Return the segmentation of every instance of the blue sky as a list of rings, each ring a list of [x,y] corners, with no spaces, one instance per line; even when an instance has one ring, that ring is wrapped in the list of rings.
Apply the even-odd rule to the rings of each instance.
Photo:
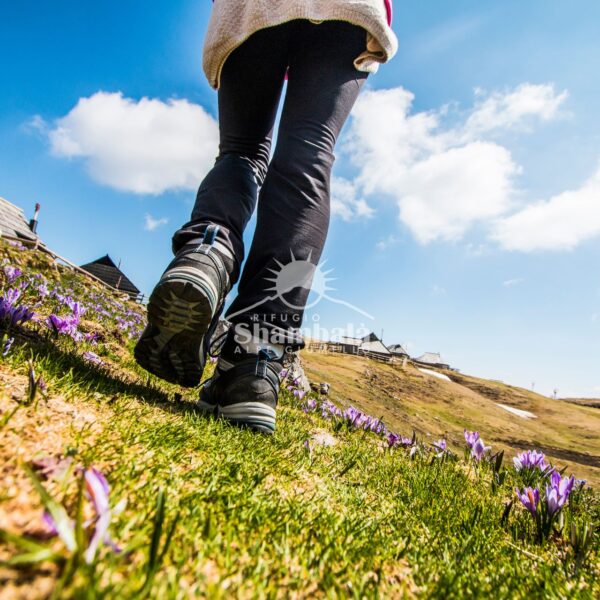
[[[333,189],[335,212],[324,256],[335,280],[330,296],[357,306],[375,317],[373,321],[337,303],[322,300],[307,316],[329,331],[352,323],[383,332],[386,343],[407,343],[412,354],[439,350],[451,363],[466,372],[502,380],[550,394],[600,396],[600,384],[600,246],[600,62],[600,4],[594,1],[412,1],[396,2],[394,28],[401,44],[397,57],[372,77],[339,142]],[[201,0],[79,2],[74,0],[0,2],[0,195],[30,211],[36,201],[42,203],[40,233],[49,246],[79,264],[109,253],[145,292],[149,292],[170,257],[170,235],[189,216],[196,186],[216,153],[216,97],[201,72],[202,39],[211,5]],[[144,115],[157,118],[160,131],[153,131]]]

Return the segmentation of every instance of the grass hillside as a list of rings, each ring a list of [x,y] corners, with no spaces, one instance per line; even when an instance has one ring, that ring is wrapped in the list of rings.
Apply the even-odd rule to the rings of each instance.
[[[537,442],[578,476],[597,476],[595,467],[555,453],[594,431],[594,410],[570,405],[562,418],[573,419],[574,432],[566,424],[554,433],[550,401],[516,390],[506,399],[539,414],[536,423],[512,420],[497,410],[489,396],[497,385],[458,375],[455,383],[440,382],[413,371],[402,372],[349,357],[304,356],[312,379],[331,382],[333,402],[303,393],[289,380],[281,389],[277,434],[268,438],[198,414],[194,406],[197,390],[182,390],[147,375],[134,364],[131,351],[144,321],[143,309],[52,263],[45,255],[0,242],[0,598],[289,598],[337,597],[368,598],[539,598],[592,598],[600,596],[600,496],[587,485],[534,466],[517,470],[496,451],[514,445],[529,449]],[[461,435],[463,426],[480,430],[491,449],[469,452]],[[576,451],[597,456],[597,439],[577,442]],[[554,497],[541,500],[546,485]],[[342,410],[351,402],[363,410]],[[414,430],[416,438],[402,439]]]
[[[564,398],[563,401],[568,402],[574,403],[579,405],[588,406],[600,409],[600,398]]]
[[[440,371],[453,381],[448,382],[422,372],[410,365],[406,369],[356,357],[305,351],[303,355],[303,363],[310,381],[328,381],[332,387],[332,397],[342,405],[353,405],[371,414],[381,416],[392,427],[409,435],[413,429],[420,435],[433,440],[443,436],[456,445],[463,443],[463,429],[478,430],[487,443],[504,450],[512,457],[518,451],[533,447],[540,449],[556,463],[596,486],[600,486],[600,410],[591,406],[554,400],[521,388],[448,371]],[[533,413],[536,418],[525,418],[515,415],[499,405]]]

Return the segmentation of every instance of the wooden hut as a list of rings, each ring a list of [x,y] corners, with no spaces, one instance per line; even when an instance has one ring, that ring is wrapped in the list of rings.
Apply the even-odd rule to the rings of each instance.
[[[394,344],[387,347],[394,358],[395,357],[400,359],[409,358],[409,354],[401,344]]]
[[[428,367],[433,367],[450,370],[449,364],[443,359],[440,353],[435,353],[427,352],[416,359],[412,359],[417,363],[423,366]]]
[[[32,230],[31,225],[33,221],[27,221],[23,209],[0,197],[0,236],[7,239],[24,242],[33,245],[41,243],[36,233]]]
[[[124,292],[133,300],[137,300],[140,295],[140,291],[120,269],[108,255],[106,255],[94,261],[81,266],[81,269],[91,274],[113,288]]]
[[[390,351],[373,332],[362,338],[362,342],[359,348],[359,354],[367,357],[386,362],[391,362],[392,358],[392,355]]]

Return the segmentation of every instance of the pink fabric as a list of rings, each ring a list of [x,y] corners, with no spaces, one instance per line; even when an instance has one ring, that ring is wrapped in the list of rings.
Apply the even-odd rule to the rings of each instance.
[[[391,26],[392,22],[393,15],[392,0],[384,0],[386,8],[387,13],[388,25]]]

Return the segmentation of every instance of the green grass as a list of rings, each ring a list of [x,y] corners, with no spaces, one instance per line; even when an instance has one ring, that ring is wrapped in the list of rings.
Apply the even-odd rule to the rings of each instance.
[[[541,544],[536,543],[531,517],[515,504],[503,520],[507,503],[514,499],[515,474],[507,469],[505,482],[495,487],[493,467],[468,464],[459,458],[439,460],[424,450],[412,461],[405,450],[387,448],[383,439],[371,433],[358,432],[313,413],[305,414],[292,394],[282,390],[276,435],[268,438],[198,414],[193,403],[197,391],[182,392],[140,371],[131,360],[132,340],[117,344],[111,333],[95,350],[108,364],[101,368],[81,360],[82,345],[45,335],[43,328],[34,324],[16,332],[13,350],[0,364],[5,391],[0,397],[1,418],[15,412],[0,428],[0,455],[3,465],[0,493],[0,524],[10,532],[1,551],[0,584],[9,596],[82,598],[295,597],[569,598],[594,598],[600,594],[599,540],[597,532],[585,561],[580,565],[566,534],[570,523],[600,522],[600,498],[591,490],[573,496],[565,512],[565,530]],[[57,539],[44,540],[40,534],[41,501],[23,467],[26,463],[42,456],[72,457],[72,465],[95,466],[105,473],[111,485],[111,504],[126,498],[128,506],[111,523],[111,535],[123,548],[118,555],[103,545],[93,564],[87,565],[78,552],[68,553]],[[63,503],[72,517],[78,514],[78,476],[75,468],[42,483],[53,498]],[[47,383],[47,396],[27,404],[27,359]],[[23,555],[26,542],[49,550],[42,561],[16,567],[9,562]],[[30,268],[28,254],[5,250],[8,257]],[[326,431],[336,443],[321,446],[315,436]]]
[[[486,442],[492,444],[495,450],[503,449],[511,457],[521,450],[532,447],[543,450],[553,463],[598,487],[600,482],[600,409],[551,399],[524,389],[453,372],[446,372],[453,382],[442,381],[422,373],[413,367],[390,366],[356,357],[305,351],[302,356],[305,369],[311,381],[329,381],[334,397],[344,405],[352,404],[372,415],[382,415],[391,427],[404,432],[416,431],[420,436],[445,437],[455,445],[463,444],[463,428],[479,431]],[[528,411],[536,415],[535,419],[519,418],[499,407],[498,403]]]

